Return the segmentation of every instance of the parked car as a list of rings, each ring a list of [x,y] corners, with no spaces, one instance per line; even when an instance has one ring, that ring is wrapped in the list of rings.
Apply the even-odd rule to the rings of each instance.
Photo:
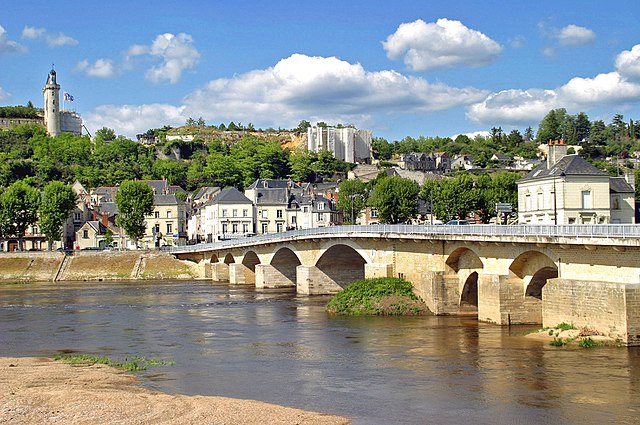
[[[469,221],[465,220],[451,220],[447,222],[446,225],[468,225],[470,224]]]

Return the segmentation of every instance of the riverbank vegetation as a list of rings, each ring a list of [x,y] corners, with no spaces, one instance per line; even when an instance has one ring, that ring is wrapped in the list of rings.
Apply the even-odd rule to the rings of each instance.
[[[587,327],[578,328],[572,324],[568,324],[563,322],[554,327],[546,327],[530,332],[525,336],[549,342],[547,343],[553,347],[576,346],[583,348],[589,348],[607,346],[622,346],[620,340],[615,340]]]
[[[80,354],[59,354],[54,357],[54,360],[58,360],[71,365],[87,365],[102,364],[126,371],[140,371],[145,370],[149,367],[176,364],[172,361],[165,361],[152,358],[148,359],[144,357],[134,356],[130,358],[127,358],[122,362],[115,361],[106,356],[95,356]]]
[[[349,285],[330,300],[327,306],[327,311],[332,314],[343,315],[391,315],[395,316],[404,315],[421,315],[429,312],[423,301],[413,293],[411,283],[399,278],[378,278],[359,280]]]

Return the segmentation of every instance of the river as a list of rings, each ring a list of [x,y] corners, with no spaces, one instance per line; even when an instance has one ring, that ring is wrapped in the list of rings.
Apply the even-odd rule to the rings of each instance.
[[[120,360],[133,355],[176,361],[174,365],[158,366],[139,373],[143,386],[169,393],[212,395],[251,399],[352,417],[355,424],[640,424],[640,348],[599,347],[591,349],[556,347],[522,336],[530,327],[521,326],[505,327],[481,323],[469,317],[347,318],[328,316],[323,309],[329,297],[298,296],[290,290],[262,290],[201,281],[136,282],[77,282],[0,285],[0,356],[52,356],[60,352],[81,352]]]

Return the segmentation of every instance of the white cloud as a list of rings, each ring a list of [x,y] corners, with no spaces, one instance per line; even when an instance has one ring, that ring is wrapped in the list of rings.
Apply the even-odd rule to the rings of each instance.
[[[115,76],[115,71],[113,61],[109,59],[98,59],[92,66],[87,59],[81,61],[76,64],[75,70],[83,72],[90,76],[101,78],[109,78]]]
[[[502,51],[502,46],[482,33],[468,28],[459,21],[442,18],[433,23],[426,23],[421,20],[401,24],[394,34],[390,35],[383,44],[389,58],[395,60],[402,57],[405,63],[410,69],[419,71],[463,65],[477,67],[491,62],[497,58]]]
[[[588,111],[605,105],[622,105],[640,102],[640,83],[636,83],[631,79],[625,78],[626,75],[637,76],[640,69],[637,62],[640,54],[640,47],[634,46],[633,50],[622,52],[616,59],[617,72],[602,73],[590,78],[575,77],[569,80],[566,84],[551,90],[534,89],[524,90],[515,89],[502,91],[492,94],[480,103],[470,106],[467,111],[467,117],[474,121],[487,124],[500,123],[516,125],[539,121],[549,110],[562,107],[570,111]]]
[[[6,91],[1,87],[0,88],[0,101],[4,101],[10,98],[11,96],[11,94]]]
[[[122,107],[110,106],[100,107],[91,116],[98,128],[107,126],[130,136],[164,124],[181,125],[189,116],[224,122],[233,121],[246,123],[251,122],[258,127],[294,127],[302,120],[350,123],[356,125],[373,124],[375,113],[397,114],[412,113],[424,113],[466,105],[481,101],[489,93],[473,88],[457,88],[438,83],[433,84],[421,78],[408,77],[394,71],[367,72],[360,64],[352,64],[334,57],[315,57],[296,54],[279,61],[274,67],[249,72],[232,77],[213,80],[185,97],[182,106],[156,105],[126,106]]]
[[[629,80],[640,80],[640,44],[634,46],[630,51],[623,51],[616,57],[615,64],[616,69],[621,75]]]
[[[517,36],[510,39],[509,38],[509,42],[512,48],[519,49],[524,47],[525,43],[525,38],[522,36]]]
[[[185,107],[179,107],[163,104],[147,104],[145,105],[103,105],[98,107],[92,112],[83,117],[84,123],[89,130],[93,133],[98,129],[106,126],[115,130],[117,134],[122,134],[132,138],[137,134],[142,133],[150,128],[154,128],[165,125],[182,125],[185,120],[183,111]]]
[[[571,24],[561,28],[556,37],[561,45],[566,46],[583,46],[592,43],[596,37],[595,33],[590,29],[572,24]]]
[[[148,55],[162,59],[162,63],[149,69],[146,73],[146,78],[151,81],[157,84],[165,82],[176,83],[181,77],[183,71],[187,69],[191,69],[195,67],[199,61],[200,57],[200,53],[193,45],[193,40],[190,35],[183,33],[176,35],[170,33],[166,33],[157,36],[150,46],[147,46],[138,44],[130,46],[126,54],[127,60],[134,56],[143,55]]]
[[[26,39],[37,40],[43,40],[51,47],[57,47],[67,45],[77,45],[78,41],[73,38],[62,33],[52,33],[48,32],[45,28],[37,28],[33,27],[25,26],[22,32],[22,38]]]
[[[20,44],[12,40],[8,39],[7,34],[5,29],[0,24],[0,54],[5,53],[21,53],[27,50],[26,48]]]

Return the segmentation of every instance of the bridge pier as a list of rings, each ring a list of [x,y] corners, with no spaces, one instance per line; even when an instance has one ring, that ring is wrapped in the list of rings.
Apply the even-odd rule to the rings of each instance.
[[[460,310],[460,297],[459,284],[457,275],[450,276],[446,276],[444,271],[426,271],[422,273],[422,281],[418,284],[414,284],[414,290],[425,302],[430,311],[437,315],[459,314]]]
[[[232,285],[255,284],[255,273],[248,267],[243,264],[239,263],[230,263],[229,266],[229,283]]]
[[[301,265],[296,267],[296,273],[297,277],[296,282],[296,290],[298,294],[311,295],[321,295],[337,293],[343,288],[316,266],[303,266]]]
[[[229,265],[221,261],[215,263],[211,263],[211,276],[212,280],[217,282],[224,281],[229,281]]]
[[[255,284],[256,288],[269,288],[292,287],[296,287],[296,282],[295,282],[280,270],[272,265],[260,264],[255,266]]]
[[[479,276],[478,289],[478,320],[494,323],[501,325],[542,323],[542,299],[527,295],[525,282],[516,277],[505,275],[484,274]]]
[[[543,290],[543,303],[542,320],[543,326],[553,327],[563,322],[573,325],[578,328],[587,327],[606,334],[610,337],[618,339],[628,345],[636,346],[640,345],[640,283],[614,283],[610,282],[575,280],[560,278],[549,279]]]
[[[364,265],[365,278],[370,279],[378,278],[393,277],[393,264],[385,263],[368,263]]]

